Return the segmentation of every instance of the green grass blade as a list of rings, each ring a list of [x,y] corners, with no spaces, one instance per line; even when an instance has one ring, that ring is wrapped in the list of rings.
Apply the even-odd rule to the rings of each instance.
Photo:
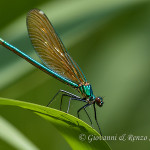
[[[43,106],[38,105],[36,104],[25,102],[14,100],[4,98],[0,98],[0,105],[6,105],[17,106],[26,109],[30,110],[39,115],[43,118],[47,120],[57,128],[62,136],[63,136],[72,148],[73,149],[89,149],[94,150],[92,149],[104,150],[108,150],[110,149],[108,145],[105,141],[102,140],[88,141],[88,137],[89,135],[98,137],[100,138],[101,137],[98,132],[91,127],[87,124],[79,119],[71,115],[61,111]],[[86,137],[86,139],[82,141],[82,140],[78,139],[81,134],[83,135],[82,138]]]

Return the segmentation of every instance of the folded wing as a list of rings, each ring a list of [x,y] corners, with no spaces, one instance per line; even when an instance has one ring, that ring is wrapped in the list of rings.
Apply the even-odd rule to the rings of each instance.
[[[27,25],[30,39],[34,48],[43,62],[47,67],[55,72],[77,84],[81,83],[82,82],[86,82],[86,79],[83,73],[79,67],[76,63],[71,57],[68,53],[60,39],[57,35],[52,25],[45,14],[40,10],[36,9],[34,9],[30,11],[27,16]]]

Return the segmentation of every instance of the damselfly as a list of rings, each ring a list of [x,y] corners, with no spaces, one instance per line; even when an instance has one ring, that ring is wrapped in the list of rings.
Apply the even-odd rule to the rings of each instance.
[[[70,105],[70,100],[75,100],[85,102],[85,105],[80,108],[77,112],[78,118],[80,118],[79,115],[80,111],[83,110],[85,111],[92,125],[92,121],[86,109],[87,106],[93,105],[95,116],[95,120],[99,129],[101,135],[102,135],[99,124],[97,118],[95,103],[96,104],[100,107],[103,105],[103,98],[101,97],[95,97],[93,93],[91,85],[88,83],[81,69],[68,53],[59,37],[57,35],[52,25],[45,14],[44,15],[43,11],[36,9],[30,10],[27,16],[27,25],[29,36],[31,40],[33,46],[40,58],[44,64],[44,65],[36,61],[23,52],[18,49],[0,38],[0,44],[21,57],[36,67],[64,83],[72,87],[78,91],[82,96],[83,97],[80,97],[76,95],[69,92],[60,89],[48,104],[48,107],[51,103],[59,93],[62,93],[61,100],[60,108],[61,110],[62,101],[64,96],[70,97],[67,112],[68,113]]]

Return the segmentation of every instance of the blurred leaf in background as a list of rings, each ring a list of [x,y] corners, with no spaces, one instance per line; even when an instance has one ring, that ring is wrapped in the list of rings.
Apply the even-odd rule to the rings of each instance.
[[[80,66],[85,74],[87,79],[92,85],[95,96],[104,96],[104,104],[103,108],[97,108],[98,118],[104,135],[115,135],[118,137],[126,133],[126,139],[130,134],[138,136],[146,136],[150,137],[150,132],[149,128],[150,122],[149,115],[150,111],[149,107],[150,101],[150,58],[149,60],[150,52],[150,1],[139,1],[132,0],[120,1],[112,0],[106,1],[102,0],[98,1],[45,1],[31,1],[27,0],[23,2],[15,0],[13,1],[1,2],[0,9],[1,20],[0,25],[0,37],[7,41],[28,54],[37,60],[39,60],[32,47],[27,33],[25,19],[27,13],[30,9],[37,8],[42,9],[51,21],[56,30],[70,54]],[[59,89],[63,89],[76,94],[76,92],[58,81],[33,67],[29,64],[4,48],[0,47],[0,96],[27,101],[43,105],[46,105],[53,96]],[[49,123],[28,111],[17,108],[14,108],[10,107],[1,107],[0,111],[1,115],[14,125],[15,127],[23,133],[37,146],[41,149],[47,149],[50,147],[53,149],[71,149],[64,139],[60,136],[57,130]],[[149,141],[138,141],[132,142],[127,139],[126,141],[107,141],[110,145],[112,149],[146,149],[149,145]],[[71,102],[70,113],[76,116],[76,111],[83,105],[77,102]],[[9,145],[0,140],[0,148],[5,149],[10,149]],[[59,96],[52,106],[59,109]],[[94,118],[92,107],[88,109],[93,120]],[[66,105],[64,101],[63,109],[65,112],[68,100],[66,98]],[[82,119],[89,123],[83,112]]]

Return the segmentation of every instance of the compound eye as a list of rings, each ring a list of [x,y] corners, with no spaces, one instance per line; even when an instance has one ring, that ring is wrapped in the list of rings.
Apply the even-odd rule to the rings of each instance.
[[[97,104],[100,108],[103,104],[103,98],[102,97],[99,97],[95,98],[96,105]]]

